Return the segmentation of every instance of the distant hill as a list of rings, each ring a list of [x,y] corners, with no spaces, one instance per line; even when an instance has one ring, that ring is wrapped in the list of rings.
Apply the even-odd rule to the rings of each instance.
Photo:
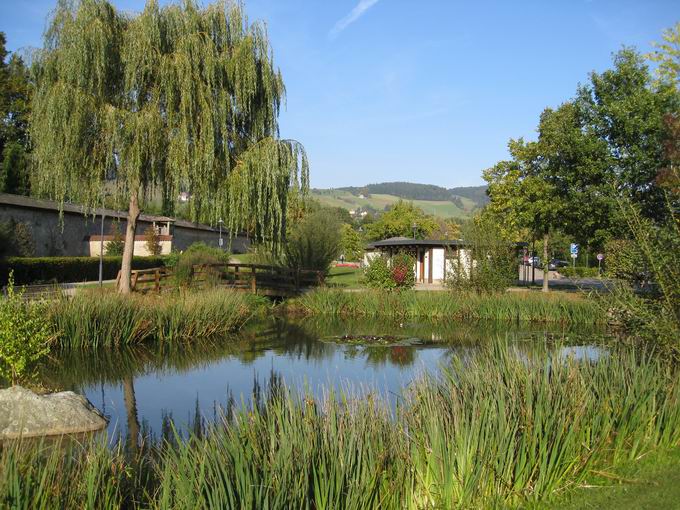
[[[405,182],[386,182],[357,187],[347,187],[328,189],[315,189],[311,190],[312,197],[329,206],[342,207],[351,211],[359,209],[371,212],[381,212],[401,199],[412,201],[426,212],[441,217],[453,217],[464,218],[470,216],[472,212],[486,204],[488,200],[485,193],[487,186],[459,187],[448,189],[440,186]]]

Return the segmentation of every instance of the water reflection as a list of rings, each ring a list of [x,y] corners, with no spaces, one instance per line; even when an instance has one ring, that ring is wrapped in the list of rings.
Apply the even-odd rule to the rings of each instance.
[[[186,345],[160,344],[113,350],[102,349],[95,352],[72,351],[60,353],[41,367],[41,381],[48,388],[73,390],[84,394],[112,420],[108,431],[128,437],[129,448],[137,448],[139,436],[153,433],[156,437],[168,434],[170,418],[184,431],[236,405],[248,405],[259,398],[256,392],[259,387],[271,388],[278,376],[291,388],[304,389],[318,396],[327,387],[360,391],[376,390],[385,395],[398,395],[406,385],[425,370],[431,371],[457,360],[465,365],[475,358],[480,345],[509,336],[517,355],[526,359],[545,360],[549,353],[586,359],[596,359],[598,349],[586,346],[603,333],[596,329],[573,329],[560,326],[512,325],[505,323],[403,323],[350,320],[307,320],[295,322],[276,319],[264,323],[251,325],[237,336],[214,340],[198,340]],[[422,345],[364,345],[341,343],[335,337],[346,335],[381,335],[421,339]],[[554,353],[556,339],[569,345]]]

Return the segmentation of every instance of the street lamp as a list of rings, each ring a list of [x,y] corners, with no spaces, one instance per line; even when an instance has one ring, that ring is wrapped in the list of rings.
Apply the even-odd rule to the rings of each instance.
[[[223,245],[222,232],[222,224],[224,223],[222,219],[220,219],[218,220],[219,230],[219,246],[221,249]]]
[[[414,241],[416,239],[416,235],[417,225],[414,221],[411,226],[413,230],[413,237]]]
[[[102,198],[101,222],[100,235],[100,243],[99,266],[99,272],[98,279],[100,290],[103,285],[103,264],[104,242],[103,238],[104,234],[105,212],[105,198],[111,194],[106,192]]]

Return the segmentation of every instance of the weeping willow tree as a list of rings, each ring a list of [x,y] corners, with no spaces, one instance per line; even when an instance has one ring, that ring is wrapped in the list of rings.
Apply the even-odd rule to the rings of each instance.
[[[287,197],[290,189],[308,189],[308,164],[301,144],[279,138],[278,115],[285,91],[280,72],[274,67],[272,52],[264,25],[248,22],[241,3],[218,2],[203,8],[191,0],[161,8],[155,0],[149,0],[140,15],[121,14],[106,0],[59,1],[45,32],[44,48],[33,64],[36,83],[31,129],[34,149],[33,181],[37,192],[60,202],[80,201],[88,210],[101,205],[104,194],[111,193],[118,205],[128,210],[120,292],[130,292],[130,276],[137,220],[148,198],[159,195],[174,197],[181,191],[191,192],[190,213],[193,219],[214,222],[223,217],[232,234],[249,225],[257,238],[275,248],[284,234]]]

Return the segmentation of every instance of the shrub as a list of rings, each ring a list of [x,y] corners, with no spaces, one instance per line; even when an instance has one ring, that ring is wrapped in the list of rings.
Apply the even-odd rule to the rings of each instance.
[[[175,278],[179,285],[190,285],[196,278],[194,266],[202,266],[216,264],[224,264],[229,262],[229,253],[219,248],[212,247],[202,242],[197,242],[188,247],[184,252],[180,253],[173,265]],[[208,284],[213,284],[219,278],[219,272],[215,269],[206,269],[205,277]]]
[[[17,256],[28,257],[34,254],[35,245],[32,234],[31,228],[29,224],[11,220],[9,221],[0,223],[0,257],[13,256]]]
[[[45,319],[45,307],[43,303],[37,302],[24,301],[22,291],[14,288],[13,276],[10,272],[6,298],[0,300],[0,378],[10,381],[15,384],[31,377],[36,363],[49,352],[51,336],[49,323]]]
[[[99,257],[42,257],[32,258],[11,257],[0,260],[0,285],[6,285],[11,270],[14,272],[15,284],[24,285],[42,283],[53,283],[91,281],[97,281],[99,272]],[[133,257],[132,269],[143,269],[164,266],[168,257]],[[113,257],[105,256],[103,260],[103,279],[115,279],[121,266],[121,257]]]
[[[118,222],[114,222],[111,229],[112,240],[106,243],[105,251],[105,255],[110,256],[122,256],[123,254],[125,242],[119,226]]]
[[[451,268],[446,277],[447,285],[454,290],[471,290],[479,292],[491,292],[505,290],[513,284],[517,277],[518,258],[513,244],[503,236],[497,225],[484,216],[479,216],[464,225],[462,233],[467,245],[461,257],[451,261]]]
[[[404,252],[402,252],[390,257],[386,255],[382,255],[372,258],[364,271],[364,283],[370,288],[390,290],[395,289],[406,289],[411,288],[415,285],[414,260],[412,256]]]
[[[145,239],[146,248],[150,255],[155,256],[160,255],[162,250],[157,229],[153,225],[149,225],[144,233]]]
[[[321,209],[311,213],[295,226],[289,234],[283,249],[284,262],[287,267],[293,269],[307,269],[321,271],[327,274],[334,259],[338,256],[340,248],[340,225],[335,214],[331,211]]]

